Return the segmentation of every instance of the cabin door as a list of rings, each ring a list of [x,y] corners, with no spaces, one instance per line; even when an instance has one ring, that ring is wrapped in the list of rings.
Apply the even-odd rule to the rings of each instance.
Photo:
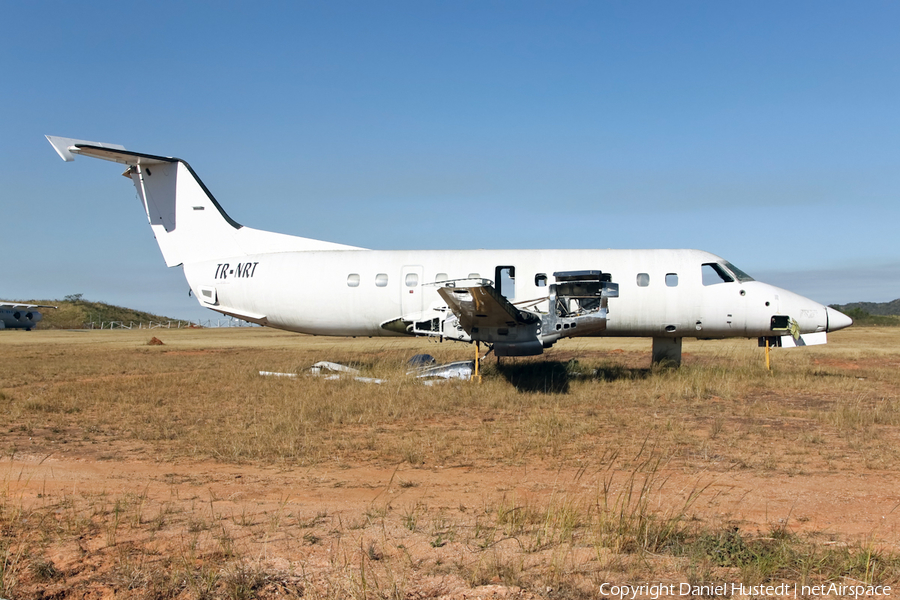
[[[424,283],[423,274],[424,270],[421,265],[408,265],[402,267],[400,282],[401,294],[401,309],[404,316],[423,312],[423,301],[424,303],[422,284]]]

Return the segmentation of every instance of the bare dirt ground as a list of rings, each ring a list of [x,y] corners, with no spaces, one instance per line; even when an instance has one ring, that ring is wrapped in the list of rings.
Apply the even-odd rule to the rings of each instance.
[[[651,469],[637,469],[634,462],[609,464],[600,456],[577,456],[564,460],[532,455],[522,460],[470,459],[414,464],[407,460],[317,460],[304,464],[281,460],[232,460],[172,451],[167,442],[116,436],[85,442],[66,438],[67,424],[54,432],[30,423],[26,409],[19,416],[9,413],[0,470],[6,535],[20,538],[1,547],[7,593],[13,598],[212,597],[302,596],[307,597],[487,598],[596,597],[602,582],[694,582],[718,578],[739,581],[753,575],[707,562],[705,574],[689,571],[677,555],[635,557],[633,550],[592,542],[593,526],[574,525],[572,537],[562,538],[560,521],[570,512],[583,522],[600,513],[601,503],[622,498],[636,478],[651,512],[717,527],[726,524],[762,538],[780,530],[826,546],[860,545],[891,554],[900,550],[900,471],[890,455],[866,466],[859,443],[837,444],[826,430],[812,443],[830,450],[805,457],[801,468],[778,467],[791,452],[792,436],[760,434],[750,442],[779,453],[774,468],[750,468],[726,457],[723,447],[703,446],[710,456],[684,455],[659,456]],[[841,337],[835,335],[828,352],[809,356],[810,369],[827,369],[867,386],[874,368],[897,369],[897,356],[883,350],[853,347],[853,336],[843,338],[850,348],[840,354]],[[296,342],[260,330],[182,340],[169,354],[200,359],[219,348],[252,348]],[[10,354],[32,353],[32,361],[53,346],[53,332],[43,337],[0,339]],[[66,375],[66,384],[98,386],[141,375],[127,370],[116,373],[93,372]],[[606,356],[638,365],[647,360],[641,348],[607,341]],[[38,398],[27,380],[0,381],[7,398]],[[124,351],[150,335],[123,333],[94,340]],[[791,422],[792,414],[765,423],[766,415],[756,427],[809,429],[809,421]],[[896,426],[875,434],[881,443],[896,443]],[[305,338],[311,344],[333,349],[336,342]],[[731,427],[732,406],[725,406],[723,429]],[[706,403],[729,403],[714,395]],[[517,524],[515,514],[533,514]],[[20,523],[41,520],[40,528]],[[41,385],[53,386],[50,375]]]
[[[465,515],[508,501],[543,505],[551,495],[595,495],[602,477],[573,470],[549,470],[542,468],[500,468],[482,464],[452,468],[326,467],[287,469],[186,460],[163,462],[128,457],[128,447],[113,449],[123,458],[101,461],[76,455],[44,456],[21,454],[0,464],[6,475],[6,494],[33,508],[49,498],[60,515],[67,510],[103,511],[127,497],[121,532],[97,531],[56,544],[47,557],[60,572],[73,574],[62,587],[78,585],[78,573],[107,569],[119,554],[101,550],[134,544],[153,546],[152,554],[183,553],[191,543],[218,550],[223,536],[231,538],[232,550],[288,574],[301,567],[311,577],[389,552],[409,554],[408,561],[478,563],[484,550],[453,542],[440,545],[441,528],[475,527]],[[665,484],[652,500],[659,511],[681,504],[690,490],[709,485],[708,491],[695,506],[691,516],[705,520],[723,519],[763,532],[787,523],[793,532],[815,532],[826,543],[841,543],[847,540],[877,540],[878,545],[896,549],[900,539],[900,483],[896,472],[818,473],[794,476],[747,473],[685,473],[676,467],[658,472]],[[460,576],[424,576],[425,597],[492,597],[509,593],[499,573],[474,586]],[[422,520],[447,520],[415,532],[403,527],[400,522],[419,512]],[[95,593],[105,597],[117,591],[100,585]],[[673,580],[663,567],[657,575]]]

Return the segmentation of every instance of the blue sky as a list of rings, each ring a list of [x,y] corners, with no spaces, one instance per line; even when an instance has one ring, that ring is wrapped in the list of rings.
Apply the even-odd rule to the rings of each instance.
[[[190,298],[180,269],[166,269],[131,185],[116,164],[82,158],[64,164],[42,136],[47,134],[121,144],[132,150],[186,158],[231,216],[249,226],[378,249],[684,247],[714,251],[760,279],[825,302],[886,301],[900,297],[900,42],[900,4],[885,2],[413,2],[176,3],[6,2],[0,28],[0,205],[2,212],[0,298],[60,298],[69,293],[182,318],[216,318]]]

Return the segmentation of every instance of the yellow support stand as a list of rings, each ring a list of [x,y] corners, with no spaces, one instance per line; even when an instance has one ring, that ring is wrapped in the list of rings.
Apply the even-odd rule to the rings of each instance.
[[[475,346],[475,360],[474,373],[471,380],[474,381],[481,382],[481,376],[479,368],[480,366],[480,342],[476,341]]]
[[[767,370],[771,371],[770,360],[770,347],[768,338],[766,339],[765,354],[766,364]]]

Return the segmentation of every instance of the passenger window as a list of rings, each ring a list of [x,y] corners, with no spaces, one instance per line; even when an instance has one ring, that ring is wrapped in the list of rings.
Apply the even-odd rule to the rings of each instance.
[[[449,280],[449,277],[447,273],[438,273],[435,277],[435,282],[440,282]]]
[[[358,287],[360,282],[360,278],[359,274],[350,274],[347,278],[347,285],[350,287]]]
[[[734,280],[732,276],[721,266],[715,263],[707,263],[702,265],[702,282],[704,286],[708,286],[722,283],[733,282]]]
[[[386,287],[388,283],[388,275],[384,273],[380,273],[376,275],[375,283],[377,287]]]
[[[676,287],[678,284],[678,275],[675,273],[667,273],[665,279],[666,285],[669,287]]]
[[[535,286],[540,287],[547,287],[547,275],[544,273],[537,273],[535,276]]]
[[[638,273],[636,279],[637,285],[640,287],[647,287],[649,284],[650,278],[648,273]]]
[[[407,287],[416,287],[418,283],[418,275],[415,273],[408,273],[405,279],[405,283]]]

